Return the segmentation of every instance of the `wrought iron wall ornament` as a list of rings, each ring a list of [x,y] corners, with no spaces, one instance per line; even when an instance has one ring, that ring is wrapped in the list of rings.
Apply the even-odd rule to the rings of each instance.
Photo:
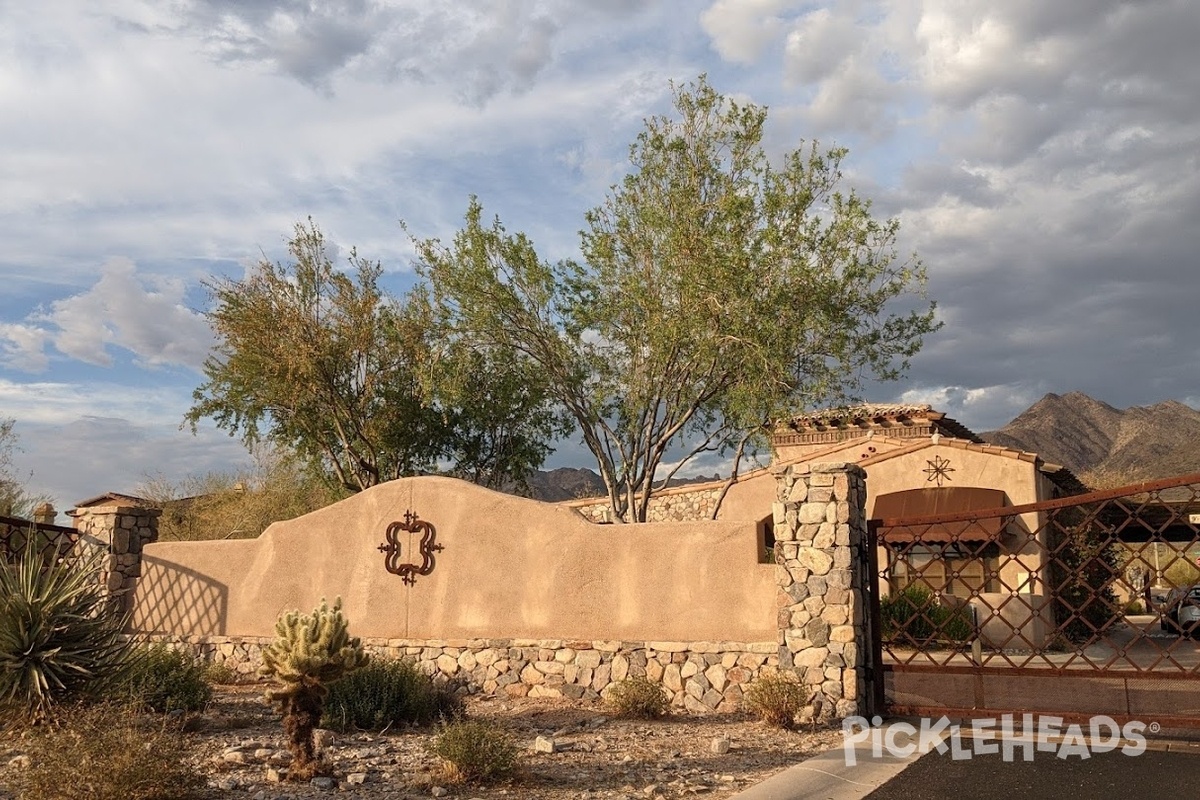
[[[933,460],[926,461],[928,466],[924,471],[927,475],[927,482],[936,481],[936,486],[941,487],[944,481],[951,481],[949,474],[955,470],[950,465],[951,461],[940,456],[935,456]]]
[[[415,584],[415,575],[429,575],[435,567],[434,553],[442,551],[444,546],[435,542],[436,531],[433,525],[428,522],[420,520],[415,512],[407,510],[402,521],[397,521],[390,524],[385,533],[386,541],[376,548],[385,554],[385,566],[388,572],[401,576],[404,583],[410,585]],[[399,537],[403,533],[421,533],[418,549],[421,560],[419,564],[409,562],[400,563],[402,544]]]

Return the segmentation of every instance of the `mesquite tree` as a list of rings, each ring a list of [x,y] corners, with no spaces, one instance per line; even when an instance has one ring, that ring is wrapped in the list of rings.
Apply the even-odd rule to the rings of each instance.
[[[873,217],[870,202],[840,187],[843,150],[800,146],[773,164],[762,146],[766,109],[724,98],[701,79],[674,91],[675,117],[651,117],[629,151],[632,170],[587,217],[582,237],[582,262],[547,263],[523,234],[509,234],[498,220],[487,225],[480,204],[472,198],[463,227],[448,246],[434,239],[416,243],[442,318],[465,335],[535,364],[558,404],[568,412],[597,463],[617,519],[643,522],[651,496],[692,459],[708,451],[734,456],[734,467],[748,447],[766,448],[773,423],[800,411],[853,396],[867,380],[898,378],[936,324],[932,304],[923,297],[924,269],[917,257],[897,258],[898,221]]]
[[[288,776],[293,780],[307,780],[323,769],[317,758],[313,734],[321,719],[329,684],[365,665],[369,658],[363,651],[360,640],[349,636],[348,624],[341,612],[340,597],[331,609],[324,600],[310,615],[291,610],[277,620],[275,638],[263,652],[263,663],[259,673],[275,680],[281,686],[266,690],[266,700],[279,703],[282,710],[285,735],[293,757]]]

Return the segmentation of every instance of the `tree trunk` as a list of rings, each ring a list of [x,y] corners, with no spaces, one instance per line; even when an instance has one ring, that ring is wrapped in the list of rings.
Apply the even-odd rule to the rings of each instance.
[[[322,765],[317,757],[313,734],[319,724],[323,709],[323,698],[315,693],[302,690],[285,700],[283,704],[284,714],[283,725],[288,747],[293,757],[288,773],[289,780],[300,781],[307,781],[321,772]]]

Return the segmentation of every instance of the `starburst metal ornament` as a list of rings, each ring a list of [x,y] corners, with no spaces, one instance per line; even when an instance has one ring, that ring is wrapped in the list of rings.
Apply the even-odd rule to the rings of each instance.
[[[944,481],[951,481],[949,473],[956,471],[950,465],[950,460],[935,455],[934,459],[927,461],[928,466],[924,471],[927,476],[927,481],[935,481],[937,486],[941,487]]]

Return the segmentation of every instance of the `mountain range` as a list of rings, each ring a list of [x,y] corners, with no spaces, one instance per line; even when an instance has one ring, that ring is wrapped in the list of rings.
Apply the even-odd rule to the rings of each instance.
[[[980,438],[992,443],[1036,453],[1046,461],[1067,466],[1086,484],[1095,488],[1103,488],[1200,471],[1200,412],[1178,401],[1170,400],[1144,407],[1136,406],[1121,410],[1080,392],[1072,392],[1062,395],[1048,394],[1001,429],[980,434]]]
[[[1039,454],[1045,461],[1066,466],[1091,488],[1105,488],[1200,471],[1200,412],[1174,399],[1143,407],[1136,406],[1121,410],[1080,392],[1048,394],[999,430],[978,434],[987,442]],[[552,502],[605,495],[605,486],[597,473],[589,468],[565,468],[535,472],[528,480],[532,497]]]

